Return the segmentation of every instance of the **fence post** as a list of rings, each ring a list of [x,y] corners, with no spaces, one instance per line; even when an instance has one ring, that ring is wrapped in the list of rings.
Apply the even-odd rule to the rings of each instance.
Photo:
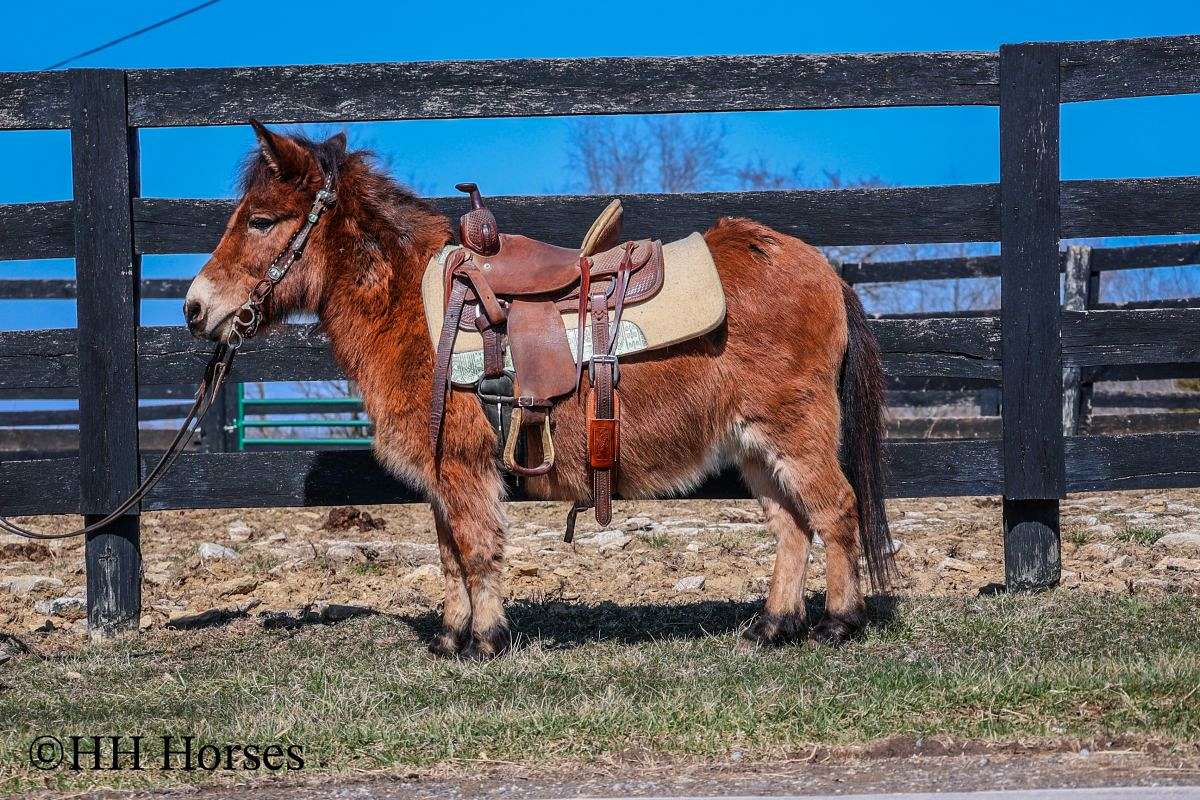
[[[131,200],[138,190],[136,132],[128,128],[125,73],[119,70],[82,69],[69,72],[73,181],[79,360],[81,509],[89,523],[115,508],[136,486],[140,475],[137,406],[137,336],[139,320],[140,261],[133,247]],[[141,559],[137,510],[107,528],[87,537],[85,549],[89,630],[95,638],[138,628],[141,602]]]
[[[237,403],[236,398],[236,384],[231,382],[225,384],[203,422],[201,432],[203,449],[207,453],[236,451],[236,445],[233,441],[233,436],[228,429],[236,414]]]
[[[1063,386],[1060,327],[1059,270],[1059,138],[1060,48],[1053,44],[1026,44],[1000,47],[1000,122],[1002,322],[1002,404],[1003,424],[1005,577],[1009,592],[1055,585],[1060,577],[1059,500],[1064,495]]]
[[[1091,247],[1084,245],[1071,245],[1066,252],[1063,311],[1082,312],[1094,306],[1094,299],[1091,294],[1093,283],[1091,279],[1090,258]],[[1077,367],[1064,369],[1064,393],[1063,414],[1064,434],[1068,436],[1077,435],[1085,431],[1090,415],[1091,383],[1082,384],[1082,370]]]
[[[222,446],[225,452],[236,452],[238,448],[239,429],[235,426],[240,422],[240,409],[239,396],[243,386],[239,383],[229,382],[222,389],[224,410],[221,419]]]

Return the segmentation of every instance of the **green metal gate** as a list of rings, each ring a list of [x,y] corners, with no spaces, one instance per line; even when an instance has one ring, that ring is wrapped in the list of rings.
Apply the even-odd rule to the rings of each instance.
[[[366,418],[338,419],[307,418],[291,419],[290,415],[329,413],[332,408],[356,414],[363,413],[361,397],[334,398],[315,398],[301,397],[289,398],[247,397],[244,383],[237,386],[237,401],[233,424],[236,435],[236,450],[240,450],[274,447],[305,447],[324,446],[347,447],[369,447],[373,440],[371,434],[372,421]],[[307,429],[317,432],[322,430],[331,435],[317,436],[276,437],[248,435],[248,431],[260,431],[273,428],[286,429]],[[247,415],[256,415],[255,409],[270,409],[276,413],[259,419],[247,419]],[[363,435],[349,436],[335,436],[330,429],[351,429]]]

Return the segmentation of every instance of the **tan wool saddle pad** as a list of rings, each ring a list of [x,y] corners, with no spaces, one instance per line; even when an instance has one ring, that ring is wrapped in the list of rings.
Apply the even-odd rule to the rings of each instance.
[[[702,235],[694,232],[688,237],[663,245],[663,286],[658,292],[644,301],[625,305],[617,336],[615,355],[628,355],[662,348],[701,336],[715,329],[724,321],[726,308],[724,293],[714,261]],[[436,348],[442,331],[446,285],[444,278],[445,258],[458,247],[449,245],[430,261],[422,278],[422,297],[430,339]],[[459,331],[453,350],[450,379],[455,385],[470,387],[476,385],[484,372],[484,338],[476,331]],[[571,354],[577,353],[578,313],[571,310],[561,313]],[[589,341],[592,329],[588,326],[585,335],[585,362],[592,351]],[[511,355],[506,352],[506,368],[512,369]]]

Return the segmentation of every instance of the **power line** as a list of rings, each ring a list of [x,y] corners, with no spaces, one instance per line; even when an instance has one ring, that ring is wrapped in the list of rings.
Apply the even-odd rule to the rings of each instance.
[[[208,0],[198,5],[112,40],[96,47],[82,52],[44,68],[48,70],[56,69],[86,56],[96,53],[170,23],[220,2],[220,0]]]

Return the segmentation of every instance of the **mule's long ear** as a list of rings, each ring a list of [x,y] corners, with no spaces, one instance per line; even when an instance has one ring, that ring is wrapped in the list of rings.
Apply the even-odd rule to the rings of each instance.
[[[330,137],[326,140],[326,144],[332,147],[340,159],[345,156],[347,149],[347,134],[343,131]]]
[[[250,124],[255,132],[263,158],[279,179],[287,179],[304,175],[312,165],[312,157],[308,151],[289,137],[272,132],[255,119],[250,119]]]

